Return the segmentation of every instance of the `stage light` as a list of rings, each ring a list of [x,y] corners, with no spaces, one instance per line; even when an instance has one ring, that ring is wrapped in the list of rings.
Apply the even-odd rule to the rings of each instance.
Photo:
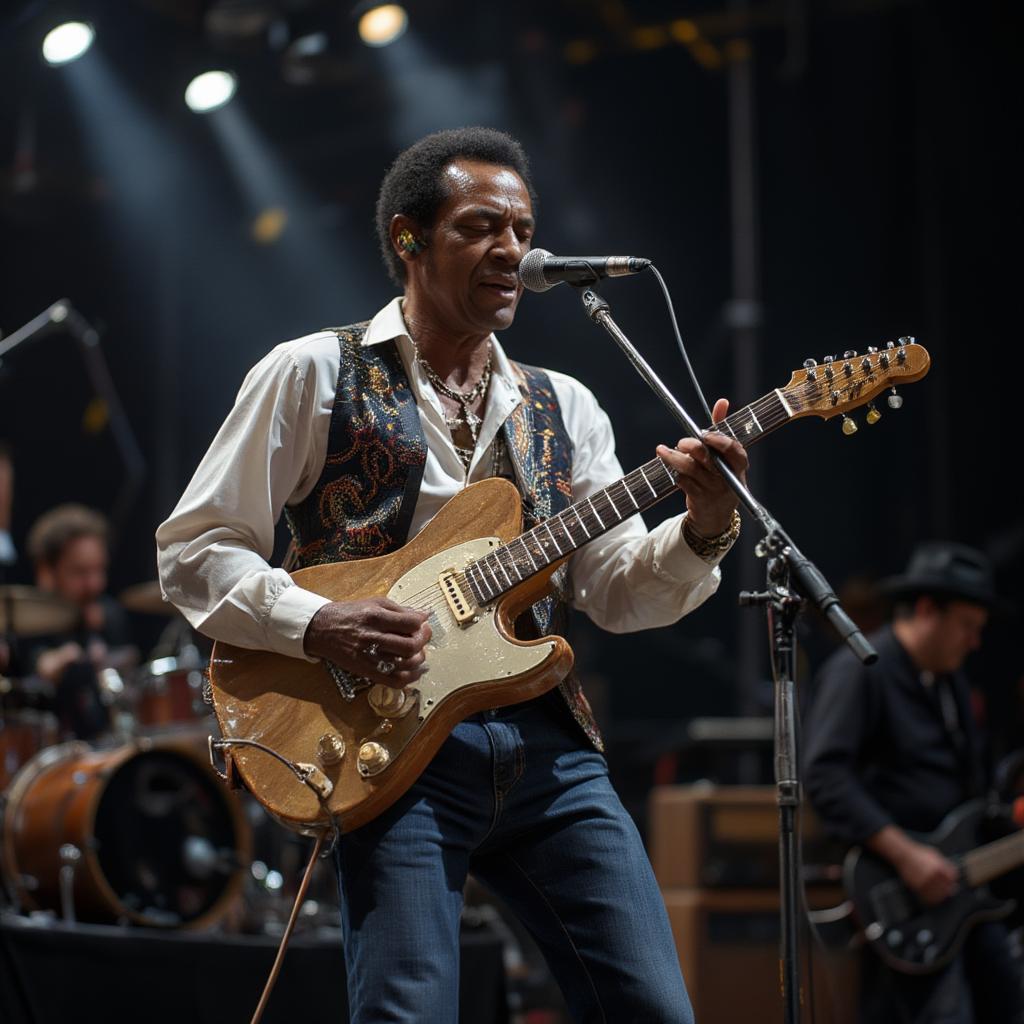
[[[385,4],[370,8],[360,17],[358,25],[359,35],[365,44],[375,47],[383,47],[395,41],[405,32],[408,22],[408,17],[404,8],[396,4]]]
[[[228,103],[236,91],[237,81],[232,73],[220,70],[211,70],[196,76],[189,84],[185,92],[185,100],[190,109],[197,113],[205,113],[221,107]]]
[[[251,224],[250,232],[253,239],[259,244],[268,245],[275,243],[280,237],[287,225],[288,219],[287,211],[283,207],[277,206],[272,206],[266,208],[259,213]]]
[[[58,65],[68,63],[81,57],[92,44],[95,34],[91,25],[81,22],[69,22],[60,25],[50,31],[44,39],[42,46],[43,57],[50,65]]]

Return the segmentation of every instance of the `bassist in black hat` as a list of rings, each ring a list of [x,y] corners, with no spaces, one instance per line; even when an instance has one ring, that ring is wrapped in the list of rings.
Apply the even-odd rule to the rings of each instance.
[[[952,898],[964,881],[957,863],[920,836],[934,831],[951,812],[984,792],[985,777],[979,732],[971,712],[968,682],[961,668],[970,653],[980,646],[982,633],[996,600],[991,565],[982,553],[962,545],[931,542],[917,547],[905,572],[884,585],[895,601],[893,620],[870,638],[879,653],[878,663],[866,668],[844,649],[836,652],[820,670],[806,733],[804,784],[816,811],[833,834],[886,862],[918,908],[937,908]],[[939,970],[893,971],[871,952],[864,957],[860,1019],[875,1024],[1019,1024],[1024,1018],[1019,970],[1009,951],[1006,930],[999,922],[985,922],[971,929],[960,953]]]

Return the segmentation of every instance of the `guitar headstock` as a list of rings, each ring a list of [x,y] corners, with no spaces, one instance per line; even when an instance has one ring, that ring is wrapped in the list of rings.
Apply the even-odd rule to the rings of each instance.
[[[802,369],[794,371],[788,384],[781,389],[781,396],[789,407],[792,417],[815,415],[828,419],[868,404],[886,389],[892,389],[888,399],[889,407],[895,409],[902,405],[902,398],[896,391],[896,385],[915,382],[927,374],[931,361],[928,352],[911,338],[903,337],[881,349],[869,348],[866,353],[847,352],[841,357],[826,357],[820,365],[809,358]],[[876,423],[882,414],[871,404],[867,415],[868,423]],[[856,430],[856,424],[846,418],[843,432],[851,433]]]

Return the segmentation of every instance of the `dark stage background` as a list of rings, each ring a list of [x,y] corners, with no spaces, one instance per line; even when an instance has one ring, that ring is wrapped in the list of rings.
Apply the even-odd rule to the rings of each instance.
[[[56,329],[17,349],[0,368],[0,435],[13,444],[16,470],[14,539],[20,545],[33,518],[55,502],[79,499],[109,512],[126,499],[113,566],[113,590],[155,577],[152,539],[228,408],[247,368],[279,340],[369,316],[393,294],[377,254],[372,222],[376,186],[396,151],[429,130],[478,122],[512,130],[531,153],[540,200],[537,244],[557,253],[629,253],[653,258],[669,282],[693,362],[708,394],[743,404],[786,382],[804,360],[914,334],[933,356],[931,375],[904,391],[905,407],[845,438],[837,421],[802,420],[755,448],[755,487],[837,589],[854,577],[896,573],[920,538],[956,538],[990,550],[1007,595],[1021,600],[1023,524],[1015,494],[1021,153],[1019,106],[1020,25],[1007,6],[864,0],[733,2],[409,3],[410,30],[394,45],[374,51],[360,43],[348,5],[310,1],[216,3],[139,0],[114,4],[7,3],[0,18],[0,210],[5,260],[0,285],[0,326],[7,335],[63,295],[100,331],[102,351],[146,465],[137,491],[125,490],[125,467],[73,336]],[[766,641],[758,612],[736,609],[737,589],[761,578],[747,548],[730,556],[719,596],[673,629],[615,638],[578,623],[577,650],[613,739],[655,753],[674,746],[687,719],[768,709]],[[518,358],[574,373],[592,386],[616,425],[620,460],[631,469],[678,430],[604,333],[587,322],[569,288],[524,297],[515,326],[501,340]],[[648,276],[605,286],[619,321],[695,413],[655,281]],[[1020,745],[1018,616],[996,624],[977,670],[1003,750]],[[70,13],[91,17],[99,34],[81,61],[51,69],[38,56],[43,33]],[[206,67],[229,67],[239,75],[239,94],[223,110],[197,117],[181,101],[187,80]],[[803,624],[807,673],[833,641],[810,615]],[[323,32],[321,52],[303,57],[296,40]],[[678,512],[674,499],[649,518]]]

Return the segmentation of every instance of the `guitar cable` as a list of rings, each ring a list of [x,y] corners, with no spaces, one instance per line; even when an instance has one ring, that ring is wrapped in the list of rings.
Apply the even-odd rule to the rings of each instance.
[[[215,750],[224,754],[231,746],[242,746],[254,748],[272,756],[283,764],[304,784],[313,792],[329,825],[318,832],[271,969],[250,1024],[259,1024],[279,975],[286,951],[318,859],[331,853],[340,844],[341,836],[337,821],[327,803],[334,786],[315,765],[293,762],[267,745],[254,740],[235,738],[214,739],[211,734],[208,738],[210,762],[215,773],[230,787],[234,784],[226,771],[221,771],[215,760]],[[324,851],[324,843],[329,831],[333,833],[329,847]]]
[[[294,929],[300,909],[304,901],[307,890],[327,832],[322,830],[317,836],[291,911],[288,922],[281,939],[275,960],[250,1024],[259,1024],[279,974],[289,940]]]

